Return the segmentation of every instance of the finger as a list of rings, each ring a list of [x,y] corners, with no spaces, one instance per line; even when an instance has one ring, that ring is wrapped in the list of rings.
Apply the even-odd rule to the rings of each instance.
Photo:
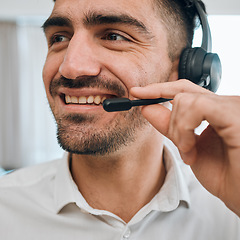
[[[182,93],[175,96],[169,127],[168,137],[175,143],[181,152],[186,154],[196,147],[197,142],[196,139],[195,129],[200,125],[203,120],[206,120],[210,125],[223,140],[228,147],[239,147],[240,143],[240,126],[239,122],[240,116],[240,97],[232,97],[220,96],[213,94],[201,94],[197,93],[193,94],[189,93]]]
[[[183,152],[179,150],[180,156],[181,154],[181,159],[183,160],[185,164],[192,166],[193,166],[193,165],[195,162],[197,158],[197,149],[198,148],[194,147],[192,149],[187,152]]]
[[[210,91],[203,88],[195,84],[188,80],[177,80],[179,81],[171,82],[157,83],[148,85],[144,87],[135,87],[131,88],[130,93],[135,97],[144,99],[149,98],[157,98],[161,97],[168,98],[173,98],[179,93],[185,92],[200,93],[211,93]]]
[[[194,132],[196,127],[200,125],[203,119],[203,116],[200,111],[196,106],[195,108],[196,101],[198,94],[181,93],[176,96],[174,100],[174,104],[172,109],[172,113],[170,122],[169,127],[168,137],[178,146],[179,150],[185,153],[191,150],[196,143],[196,136]]]
[[[205,99],[209,97],[209,94],[189,93],[180,93],[175,98],[170,121],[169,126],[168,138],[173,141],[178,148],[184,162],[190,165],[193,165],[197,159],[197,141],[198,137],[195,133],[195,129],[200,125],[203,120],[205,120],[205,110],[207,106],[202,105],[202,99]]]
[[[222,137],[224,141],[228,146],[233,147],[240,147],[240,126],[239,122],[240,116],[240,96],[222,96],[214,95],[200,101],[206,106],[204,116],[209,123],[214,129],[220,137]]]
[[[167,135],[169,123],[171,115],[171,111],[162,105],[161,104],[157,104],[155,105],[151,105],[142,107],[142,114],[152,125],[154,127],[161,133],[166,136]]]
[[[171,111],[163,106],[159,104],[158,105],[154,105],[144,106],[142,109],[142,113],[145,118],[161,133],[167,137],[174,142],[174,138],[170,136],[169,131],[169,125],[171,117]],[[192,146],[195,141],[195,136],[194,132],[190,131],[187,135],[186,138],[188,142],[186,144],[184,141],[181,148],[185,151],[180,151],[181,156],[182,154],[182,159],[183,159],[185,163],[190,165],[193,164],[193,163],[196,158],[196,149],[193,147],[189,148],[190,144]],[[189,145],[187,149],[186,150],[185,145]],[[194,138],[193,140],[191,139]]]

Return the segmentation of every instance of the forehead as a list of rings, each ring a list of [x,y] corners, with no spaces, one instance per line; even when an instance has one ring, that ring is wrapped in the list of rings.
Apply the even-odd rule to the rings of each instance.
[[[130,10],[132,12],[139,12],[143,11],[143,14],[148,8],[152,10],[153,10],[153,5],[152,0],[56,0],[54,7],[55,9],[59,9],[62,8],[66,10],[71,8],[75,8],[75,10],[79,10],[83,9],[88,10],[99,9],[106,8],[104,9],[118,10],[125,9],[126,11]]]
[[[115,15],[123,14],[131,16],[142,22],[147,25],[152,26],[156,23],[156,20],[159,20],[159,16],[154,9],[153,5],[152,0],[56,0],[51,16],[66,16],[74,22],[80,20],[90,12],[93,12],[101,14],[112,15],[117,14]]]

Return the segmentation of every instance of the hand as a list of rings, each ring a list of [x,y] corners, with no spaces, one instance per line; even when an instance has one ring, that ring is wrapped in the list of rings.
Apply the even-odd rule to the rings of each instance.
[[[151,105],[142,107],[142,114],[156,129],[172,141],[178,148],[184,162],[190,165],[194,173],[203,186],[211,193],[219,198],[233,211],[240,217],[240,96],[219,96],[194,84],[187,80],[177,80],[179,81],[148,85],[142,88],[132,88],[131,93],[134,97],[143,99],[164,97],[165,98],[173,98],[173,107],[171,111],[162,104]],[[194,131],[204,119],[210,124],[200,135],[196,135]]]

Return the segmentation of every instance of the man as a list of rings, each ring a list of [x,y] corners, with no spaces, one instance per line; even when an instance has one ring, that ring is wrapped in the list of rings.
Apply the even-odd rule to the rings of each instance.
[[[185,80],[178,80],[178,64],[181,51],[191,43],[193,25],[195,13],[194,6],[183,1],[119,0],[57,0],[51,15],[43,25],[48,44],[48,53],[43,71],[43,78],[48,99],[58,127],[58,139],[61,146],[68,152],[63,159],[18,171],[2,179],[0,192],[1,224],[4,239],[46,239],[160,239],[239,239],[239,218],[240,201],[238,173],[239,131],[239,97],[220,97]],[[126,112],[108,113],[103,110],[101,103],[104,99],[113,97],[146,98],[166,97],[174,99],[172,113],[166,106],[158,105],[136,108]],[[173,141],[178,148],[184,161],[191,166],[199,181],[213,194],[223,200],[221,201],[206,191],[195,178],[190,169],[180,161],[178,154],[170,143],[165,143],[164,135]],[[200,137],[194,134],[194,130],[205,118],[211,125]],[[224,202],[232,211],[225,207]]]

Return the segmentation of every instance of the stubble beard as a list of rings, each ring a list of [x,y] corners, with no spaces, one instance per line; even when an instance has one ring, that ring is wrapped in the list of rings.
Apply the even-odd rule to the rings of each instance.
[[[119,113],[124,116],[124,121],[121,121],[115,118],[114,123],[97,130],[94,126],[94,122],[97,121],[93,116],[76,114],[73,114],[59,118],[55,116],[57,124],[57,137],[59,145],[65,150],[71,153],[83,155],[102,156],[111,154],[118,151],[136,140],[137,133],[139,129],[143,129],[148,123],[142,116],[139,108],[135,108],[129,112]]]
[[[107,123],[103,126],[97,127],[98,123],[99,117],[95,115],[79,114],[58,115],[54,110],[55,109],[54,105],[49,104],[55,118],[57,125],[57,136],[58,142],[63,149],[71,153],[86,155],[104,155],[113,153],[128,145],[136,140],[139,129],[143,129],[144,125],[150,125],[142,116],[139,107],[134,108],[127,112],[118,113],[117,117],[113,119],[110,123]],[[57,91],[61,86],[69,88],[97,87],[115,92],[118,97],[126,96],[126,93],[123,87],[118,82],[114,82],[104,77],[87,77],[73,80],[62,77],[60,79],[56,79],[52,81],[49,87],[49,92],[53,97],[57,95]]]

